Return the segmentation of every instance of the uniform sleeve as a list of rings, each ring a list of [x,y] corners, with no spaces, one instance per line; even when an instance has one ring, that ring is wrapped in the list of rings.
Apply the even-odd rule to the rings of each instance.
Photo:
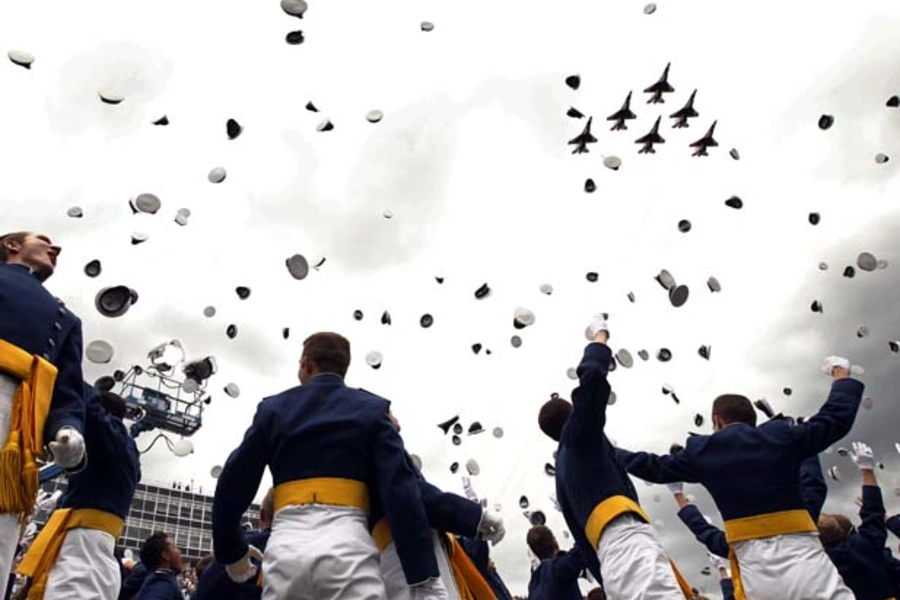
[[[814,521],[818,521],[827,496],[827,487],[818,455],[815,455],[804,460],[800,467],[800,477],[801,495],[803,502]]]
[[[587,345],[577,371],[579,386],[572,392],[573,414],[580,436],[596,437],[602,433],[605,426],[606,410],[611,389],[607,377],[612,356],[610,348],[605,344],[593,342]]]
[[[681,520],[690,530],[698,541],[706,547],[711,553],[724,558],[728,558],[729,554],[729,547],[724,532],[713,525],[707,522],[696,506],[692,504],[688,504],[679,510],[678,516]]]
[[[895,536],[900,537],[900,514],[889,517],[891,518],[887,518],[886,525],[887,530],[894,534]]]
[[[217,561],[227,565],[235,562],[242,558],[249,548],[243,531],[240,525],[241,517],[250,505],[258,489],[268,461],[268,441],[272,435],[264,401],[258,406],[256,414],[239,447],[232,452],[224,466],[216,487],[213,504],[212,516],[214,553]]]
[[[880,486],[864,485],[862,489],[862,505],[860,510],[861,524],[857,531],[860,536],[867,540],[877,548],[883,548],[887,540],[887,529],[885,525],[886,512]]]
[[[429,526],[416,474],[407,461],[402,441],[393,426],[385,410],[375,424],[372,454],[376,473],[375,478],[386,516],[388,520],[403,570],[409,585],[416,585],[439,575]]]
[[[720,585],[722,590],[723,596],[723,600],[735,600],[734,591],[734,587],[733,582],[731,578],[724,578],[720,580]]]
[[[616,447],[616,459],[625,469],[628,473],[649,482],[658,483],[670,483],[679,482],[698,483],[698,478],[691,467],[690,452],[689,448],[681,450],[675,454],[661,456],[645,452],[632,452]]]
[[[432,528],[458,535],[472,538],[476,537],[483,511],[480,505],[456,494],[443,491],[423,479],[418,479],[428,521]]]
[[[61,343],[61,347],[55,363],[58,370],[50,409],[44,428],[44,443],[48,444],[55,439],[57,432],[64,427],[70,427],[83,434],[85,414],[84,383],[82,371],[82,360],[83,346],[81,321],[76,318],[76,322]]]
[[[827,400],[818,413],[803,422],[791,428],[791,442],[797,454],[804,457],[817,455],[844,437],[853,426],[865,386],[855,379],[846,378],[834,381]]]

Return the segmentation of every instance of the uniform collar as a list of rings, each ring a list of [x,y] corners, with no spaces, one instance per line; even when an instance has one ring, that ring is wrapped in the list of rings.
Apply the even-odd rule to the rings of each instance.
[[[315,376],[309,380],[308,384],[315,382],[316,383],[334,383],[336,382],[343,383],[343,378],[339,375],[335,373],[320,373]]]
[[[3,263],[11,268],[15,268],[22,269],[33,275],[35,271],[31,267],[23,263]]]

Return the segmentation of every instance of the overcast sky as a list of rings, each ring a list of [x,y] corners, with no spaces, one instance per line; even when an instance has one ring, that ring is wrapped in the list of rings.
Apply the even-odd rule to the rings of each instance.
[[[449,464],[475,458],[482,468],[474,489],[502,508],[509,534],[493,555],[512,591],[523,594],[530,573],[519,497],[526,494],[562,538],[563,521],[548,499],[554,484],[543,468],[555,447],[536,428],[536,411],[553,391],[568,397],[573,384],[565,374],[581,357],[584,327],[595,312],[610,312],[611,346],[630,349],[637,364],[611,375],[619,402],[609,410],[609,435],[624,446],[662,451],[692,430],[696,412],[707,418],[711,399],[727,390],[769,399],[778,411],[809,415],[825,398],[829,381],[817,372],[822,356],[838,352],[862,364],[873,408],[861,412],[851,438],[870,441],[888,469],[878,474],[889,489],[900,487],[895,449],[897,364],[887,342],[900,336],[896,170],[900,155],[900,111],[884,105],[900,88],[899,4],[885,0],[852,2],[661,2],[652,16],[636,1],[529,3],[496,0],[490,3],[315,1],[302,22],[287,17],[276,2],[89,0],[77,3],[0,3],[0,51],[25,50],[37,57],[31,70],[0,62],[0,230],[44,230],[66,248],[49,287],[83,317],[86,342],[105,338],[117,348],[113,364],[85,366],[88,379],[140,362],[155,344],[179,337],[191,357],[216,356],[220,366],[193,456],[177,460],[160,444],[144,458],[145,479],[215,487],[209,472],[238,443],[260,399],[294,385],[301,341],[315,330],[336,330],[350,337],[355,357],[347,382],[391,398],[409,450],[422,457],[427,478],[449,490],[462,491]],[[706,555],[686,534],[664,487],[637,485],[642,499],[676,560],[695,587],[716,593],[716,581],[700,575]],[[92,300],[100,287],[119,284],[136,288],[141,299],[126,316],[111,321],[95,313]],[[851,463],[831,453],[823,462],[842,466],[825,510],[853,513],[859,478]],[[465,437],[458,448],[434,425],[456,414],[506,434]],[[590,153],[573,156],[567,143],[585,124],[564,114],[571,105],[595,119]],[[686,306],[675,309],[653,278],[664,267],[692,291]],[[303,282],[290,279],[283,260],[295,253],[328,259]],[[673,92],[662,105],[648,105],[643,91],[670,61]],[[864,250],[888,261],[889,268],[847,279],[840,274]],[[635,142],[661,114],[664,143],[651,155],[638,155]],[[127,200],[146,191],[160,196],[163,209],[155,215],[132,215]],[[631,90],[637,119],[617,133],[606,122]],[[718,147],[706,158],[693,158],[689,147],[716,119]],[[677,131],[669,118],[696,88],[698,117]],[[537,324],[519,333],[511,327],[517,305],[534,310]],[[384,353],[384,367],[374,372],[362,359],[370,349]],[[101,277],[88,280],[82,266],[96,257],[104,264]],[[242,136],[229,142],[224,129],[229,117],[245,126]],[[117,107],[101,103],[97,92],[106,89],[125,96]],[[705,493],[689,486],[706,514],[718,518]],[[283,35],[302,28],[306,43],[289,47]],[[172,222],[180,207],[193,212],[186,228]],[[219,186],[206,180],[214,166],[229,172]],[[564,77],[578,73],[583,81],[577,92],[565,86]],[[664,365],[651,357],[663,346],[675,357]],[[660,393],[663,383],[675,386],[681,405]],[[607,154],[623,159],[618,172],[602,166]],[[836,118],[828,132],[816,127],[823,112]],[[149,233],[149,242],[132,247],[131,231]],[[220,391],[230,381],[242,388],[236,400]],[[485,282],[494,292],[478,302],[472,293]],[[723,205],[732,194],[744,199],[741,211]],[[720,295],[706,289],[709,275],[723,284]],[[81,221],[65,216],[73,204],[84,208]],[[701,344],[713,346],[710,362],[696,354]],[[328,117],[335,130],[317,133],[315,125]],[[364,118],[374,108],[385,114],[377,125]],[[493,352],[476,356],[469,347],[476,341]],[[243,302],[233,290],[242,284],[253,291]],[[418,326],[425,312],[435,317],[430,330]],[[806,221],[810,210],[823,215],[816,228]],[[888,492],[889,510],[900,510],[900,498]],[[587,177],[597,182],[595,194],[582,191]],[[682,218],[694,225],[686,235],[676,228]],[[382,311],[390,310],[393,326],[380,325]],[[236,340],[224,334],[232,322],[240,328]],[[872,334],[862,340],[854,332],[865,323]],[[219,310],[211,320],[201,313],[208,304]],[[544,282],[554,285],[552,297],[538,292]],[[518,350],[509,341],[516,332],[524,341]],[[825,314],[808,310],[818,298]],[[150,124],[167,114],[170,126]],[[879,151],[894,159],[876,165]]]

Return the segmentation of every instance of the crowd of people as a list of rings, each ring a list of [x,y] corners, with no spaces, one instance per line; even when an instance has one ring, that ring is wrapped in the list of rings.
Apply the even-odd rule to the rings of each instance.
[[[0,575],[12,574],[7,592],[28,600],[85,598],[155,600],[209,599],[508,600],[513,599],[490,557],[490,547],[505,539],[503,518],[474,499],[446,492],[427,482],[406,451],[389,401],[344,382],[350,362],[350,341],[336,333],[318,332],[305,340],[298,373],[300,384],[261,401],[241,443],[230,455],[219,476],[212,512],[213,553],[188,569],[172,537],[159,531],[143,542],[139,562],[126,571],[115,547],[141,476],[139,453],[123,422],[127,410],[123,398],[83,382],[81,321],[44,288],[62,250],[46,236],[23,232],[0,236],[0,545]],[[587,596],[592,600],[673,600],[702,598],[671,559],[641,505],[630,476],[669,486],[679,507],[679,517],[707,550],[726,597],[741,600],[881,600],[899,597],[900,564],[886,547],[888,529],[898,534],[900,518],[887,519],[871,448],[856,441],[849,453],[862,475],[860,527],[841,515],[821,514],[827,491],[817,455],[851,432],[865,386],[851,375],[850,362],[835,355],[824,360],[823,371],[832,379],[830,394],[817,413],[801,422],[779,414],[758,425],[753,403],[737,393],[718,396],[711,406],[713,434],[693,436],[664,456],[615,446],[605,434],[606,410],[611,390],[608,376],[613,360],[606,317],[592,320],[571,401],[555,396],[541,407],[537,419],[540,430],[556,442],[556,499],[576,545],[563,552],[552,530],[540,524],[530,528],[525,541],[535,557],[527,596],[532,600],[582,599],[578,580],[588,572],[596,586]],[[67,470],[68,486],[45,526],[24,536],[39,493],[37,460],[46,457]],[[700,484],[710,493],[724,521],[724,532],[709,523],[683,493],[682,483]],[[274,481],[261,506],[261,530],[248,533],[241,527],[242,517],[257,494],[266,468]]]

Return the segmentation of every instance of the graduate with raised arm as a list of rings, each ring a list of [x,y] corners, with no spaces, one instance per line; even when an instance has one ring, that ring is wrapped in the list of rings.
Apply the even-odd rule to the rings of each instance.
[[[655,483],[689,482],[702,484],[710,492],[724,520],[736,600],[852,600],[852,593],[843,582],[818,540],[818,530],[803,502],[799,482],[800,465],[808,458],[816,455],[845,436],[853,425],[865,385],[850,377],[850,362],[840,357],[828,357],[822,369],[834,379],[828,399],[817,414],[800,424],[794,425],[784,419],[772,419],[757,428],[754,407],[746,397],[731,394],[718,397],[713,404],[712,415],[714,434],[690,436],[684,449],[672,455],[660,456],[645,452],[633,453],[618,449],[619,459],[633,475]]]
[[[598,581],[602,581],[607,594],[616,600],[679,600],[693,595],[690,587],[680,577],[667,556],[646,514],[639,505],[637,494],[623,466],[617,461],[615,451],[604,432],[607,406],[611,389],[607,377],[613,354],[606,343],[609,336],[606,321],[598,316],[587,329],[592,341],[587,346],[578,369],[579,385],[572,393],[572,404],[556,396],[544,404],[539,413],[539,423],[543,432],[558,443],[556,463],[556,493],[560,508],[590,571]]]
[[[230,578],[239,583],[253,578],[258,571],[250,559],[262,557],[259,551],[247,543],[239,522],[255,496],[266,466],[271,470],[275,491],[275,516],[263,563],[263,600],[383,600],[385,596],[378,551],[368,527],[370,493],[377,493],[392,526],[393,539],[414,600],[442,600],[448,596],[441,582],[417,477],[407,460],[403,444],[388,416],[389,402],[375,395],[345,386],[344,378],[350,363],[350,343],[336,333],[317,333],[305,340],[299,373],[300,385],[262,401],[241,445],[230,455],[217,482],[213,508],[213,538],[215,559],[225,565]]]
[[[882,494],[875,475],[875,460],[873,450],[863,442],[853,442],[851,458],[862,474],[862,502],[860,511],[861,523],[855,534],[847,535],[834,515],[822,514],[818,521],[819,536],[828,555],[836,566],[844,581],[854,593],[857,600],[885,600],[894,596],[895,590],[884,560],[884,549],[887,537],[887,530],[885,524],[886,515]]]

